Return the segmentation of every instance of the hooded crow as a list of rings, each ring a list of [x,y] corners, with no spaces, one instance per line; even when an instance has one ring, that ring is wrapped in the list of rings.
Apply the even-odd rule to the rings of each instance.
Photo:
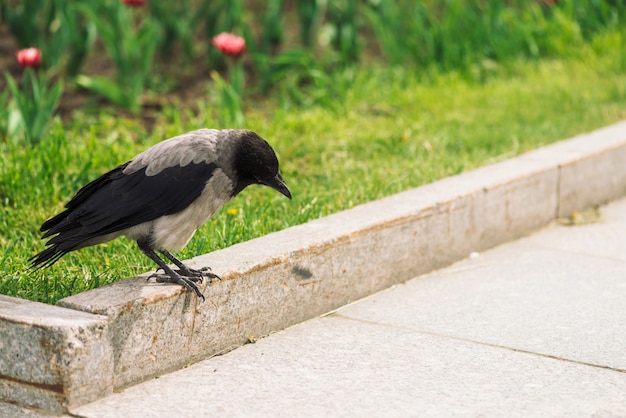
[[[292,196],[281,175],[277,158],[271,146],[253,131],[239,129],[227,130],[200,129],[158,143],[127,162],[104,174],[79,190],[66,205],[64,211],[44,222],[40,229],[44,238],[49,238],[46,249],[30,258],[33,268],[49,267],[70,251],[110,241],[122,235],[136,241],[140,250],[160,267],[151,277],[160,282],[178,283],[204,299],[196,283],[206,277],[210,279],[218,277],[207,267],[197,270],[189,268],[171,253],[183,249],[197,229],[247,186],[254,184],[269,186],[290,199]],[[178,270],[171,269],[156,252],[176,265]],[[164,274],[158,274],[158,270],[163,270]]]

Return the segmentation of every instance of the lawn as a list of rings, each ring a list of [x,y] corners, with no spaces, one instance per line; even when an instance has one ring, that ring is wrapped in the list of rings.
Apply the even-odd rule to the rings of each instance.
[[[623,27],[599,32],[565,55],[537,59],[522,57],[501,61],[482,59],[460,69],[395,65],[373,60],[366,65],[346,65],[336,69],[331,77],[321,77],[295,91],[272,90],[272,95],[253,91],[245,102],[246,128],[252,129],[270,142],[278,154],[283,175],[295,198],[290,201],[266,188],[248,188],[196,233],[195,237],[180,255],[182,260],[324,216],[372,200],[514,156],[549,143],[610,124],[626,118],[626,63]],[[0,278],[0,293],[53,304],[61,298],[155,268],[138,250],[135,243],[122,239],[69,254],[48,270],[29,271],[28,258],[45,247],[38,230],[42,222],[59,211],[81,186],[157,142],[177,134],[202,127],[227,127],[223,119],[215,115],[216,102],[209,100],[184,108],[166,104],[148,130],[141,119],[107,106],[96,111],[76,110],[71,117],[52,121],[49,135],[34,147],[12,138],[0,143],[0,264],[5,272]]]

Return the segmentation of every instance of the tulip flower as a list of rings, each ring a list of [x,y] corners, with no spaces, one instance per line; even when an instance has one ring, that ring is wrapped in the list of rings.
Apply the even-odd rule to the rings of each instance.
[[[16,55],[18,62],[22,68],[31,68],[36,69],[40,66],[41,62],[41,51],[37,48],[28,48],[26,49],[22,49],[17,52]]]
[[[34,144],[38,142],[46,135],[48,126],[58,105],[62,92],[63,86],[61,81],[52,81],[46,78],[45,73],[37,71],[42,61],[42,52],[37,48],[28,48],[17,51],[16,56],[20,65],[24,70],[22,74],[20,87],[9,72],[5,72],[6,82],[16,106],[11,111],[11,118],[16,121],[13,134],[24,137],[29,143]]]
[[[222,54],[230,56],[237,57],[245,52],[245,39],[241,37],[237,36],[233,34],[224,32],[216,36],[212,39],[212,43]]]
[[[238,58],[245,52],[245,39],[230,33],[223,33],[216,35],[212,40],[212,45],[216,47],[222,54],[233,58],[227,61],[229,77],[229,83],[222,79],[220,75],[214,70],[211,75],[220,91],[221,103],[220,107],[225,109],[228,113],[230,120],[228,124],[239,126],[243,126],[245,118],[243,113],[242,98],[244,79],[243,60]]]

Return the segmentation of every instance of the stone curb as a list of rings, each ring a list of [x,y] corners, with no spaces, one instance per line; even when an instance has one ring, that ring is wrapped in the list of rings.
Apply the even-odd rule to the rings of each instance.
[[[208,300],[202,302],[178,286],[146,282],[145,274],[60,300],[57,307],[0,296],[0,399],[15,404],[62,413],[122,388],[240,346],[249,341],[319,315],[393,285],[444,266],[471,254],[523,236],[562,216],[626,195],[626,121],[519,156],[392,196],[192,259],[190,266],[211,266],[223,279],[202,289]]]

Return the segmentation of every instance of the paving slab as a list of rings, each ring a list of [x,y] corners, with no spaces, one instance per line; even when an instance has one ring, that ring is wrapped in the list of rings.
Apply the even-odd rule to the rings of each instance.
[[[528,237],[509,243],[351,304],[325,316],[305,322],[231,352],[154,379],[71,411],[76,416],[92,418],[190,416],[471,416],[544,417],[577,416],[626,417],[626,326],[626,257],[604,243],[626,235],[626,198],[601,209],[604,222],[572,227],[554,225]]]
[[[404,327],[423,332],[433,333],[552,356],[626,371],[626,328],[624,324],[626,313],[626,261],[582,254],[531,248],[523,239],[514,244],[495,249],[474,260],[466,261],[398,287],[396,291],[381,294],[341,311],[346,317]]]
[[[121,393],[72,411],[76,416],[94,418],[140,417],[289,416],[511,416],[617,416],[626,414],[626,375],[622,373],[505,349],[416,332],[410,329],[333,317],[312,320],[234,351],[129,389]]]
[[[626,315],[626,200],[620,200],[601,209],[603,222],[577,226],[552,226],[529,237],[498,247],[472,259],[468,259],[399,286],[392,292],[384,292],[341,310],[341,314],[350,318],[405,327],[415,330],[513,348],[626,371],[626,328],[624,324]],[[393,308],[399,304],[403,309]]]

